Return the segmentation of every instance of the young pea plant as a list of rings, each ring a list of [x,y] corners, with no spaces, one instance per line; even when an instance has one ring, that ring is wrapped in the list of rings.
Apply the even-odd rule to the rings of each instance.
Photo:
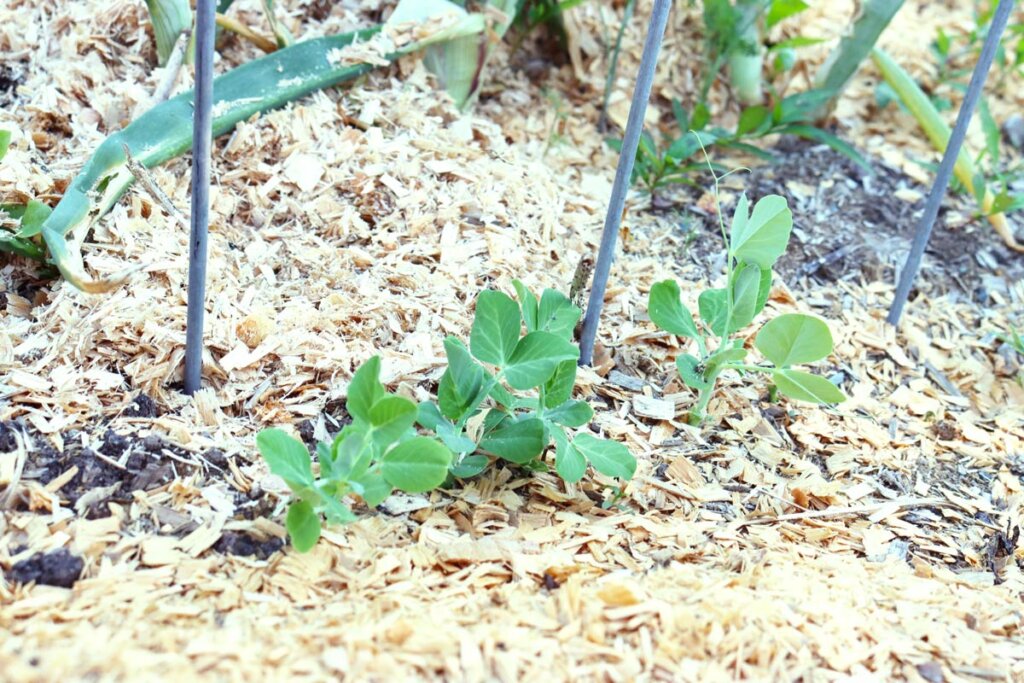
[[[273,474],[282,477],[294,494],[285,521],[294,548],[305,553],[317,543],[321,532],[321,514],[331,525],[355,521],[356,517],[342,499],[349,494],[357,494],[370,508],[379,505],[396,489],[411,493],[422,493],[438,487],[446,480],[453,455],[450,450],[433,438],[417,435],[414,427],[419,409],[413,400],[387,393],[379,379],[380,359],[374,356],[356,371],[349,386],[346,407],[353,419],[331,443],[321,442],[315,447],[320,476],[314,476],[310,455],[305,445],[282,430],[273,428],[261,431],[256,438],[258,448]]]
[[[786,250],[792,227],[792,215],[784,198],[777,195],[762,197],[751,210],[744,194],[738,202],[728,235],[719,211],[719,221],[726,247],[727,274],[725,287],[705,290],[698,297],[700,327],[681,302],[679,285],[672,279],[654,284],[649,295],[648,311],[651,319],[660,329],[695,341],[699,355],[683,354],[677,358],[676,365],[685,384],[699,392],[697,403],[690,413],[689,422],[696,426],[703,422],[718,379],[725,370],[768,374],[779,392],[794,399],[821,404],[842,402],[847,397],[826,378],[791,367],[820,360],[831,354],[833,343],[828,326],[819,318],[802,314],[783,314],[766,323],[755,337],[755,346],[770,364],[765,365],[745,364],[747,353],[742,336],[735,335],[751,324],[766,305],[773,277],[771,267]]]
[[[437,403],[421,403],[418,420],[421,426],[433,431],[456,455],[451,468],[452,477],[469,478],[486,469],[492,456],[533,469],[547,469],[539,458],[553,440],[555,447],[555,470],[566,482],[576,482],[583,478],[589,463],[600,473],[628,481],[635,472],[636,462],[626,446],[583,431],[570,438],[569,430],[585,426],[594,414],[587,402],[572,398],[580,349],[570,340],[582,312],[563,293],[547,288],[538,300],[522,283],[514,281],[519,303],[500,291],[487,290],[479,294],[468,347],[455,337],[448,337],[444,343],[449,365],[439,383]]]

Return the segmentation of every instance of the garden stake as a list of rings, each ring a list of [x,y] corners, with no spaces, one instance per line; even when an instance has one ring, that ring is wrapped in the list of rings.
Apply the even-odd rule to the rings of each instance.
[[[193,122],[193,159],[191,185],[191,230],[189,246],[189,266],[184,388],[186,394],[194,394],[200,387],[201,381],[209,209],[209,195],[212,135],[212,88],[215,28],[215,0],[198,0],[196,10],[196,56]]]
[[[963,102],[931,190],[927,199],[923,214],[915,232],[911,248],[903,267],[893,302],[887,317],[887,322],[894,326],[898,324],[932,232],[937,214],[951,177],[971,118],[978,101],[1013,6],[1013,0],[1001,0],[993,19],[978,62],[974,70]]]
[[[632,100],[599,249],[592,287],[584,320],[580,341],[580,365],[590,365],[600,315],[625,203],[655,72],[658,57],[672,3],[671,0],[655,0]]]

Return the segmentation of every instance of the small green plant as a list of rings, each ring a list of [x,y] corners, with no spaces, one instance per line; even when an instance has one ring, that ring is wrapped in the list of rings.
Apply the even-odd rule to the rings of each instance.
[[[480,473],[494,456],[531,469],[547,469],[539,458],[554,441],[556,471],[566,482],[577,482],[584,476],[588,463],[601,474],[626,480],[633,476],[637,463],[625,445],[581,431],[571,438],[568,431],[588,425],[594,413],[587,402],[572,398],[580,349],[570,340],[582,312],[563,293],[547,288],[538,300],[522,283],[514,281],[519,303],[500,291],[488,290],[479,294],[468,346],[453,336],[444,341],[449,365],[439,383],[437,403],[421,403],[418,423],[431,430],[456,454],[451,470],[453,477],[466,478]]]
[[[357,518],[343,501],[350,493],[360,496],[369,507],[376,507],[396,489],[416,494],[480,474],[495,457],[532,470],[548,470],[540,458],[553,440],[556,472],[568,483],[581,480],[589,464],[604,475],[628,481],[637,465],[627,446],[582,431],[571,438],[567,430],[585,426],[594,414],[587,402],[572,398],[579,350],[570,340],[582,312],[557,290],[545,290],[539,300],[516,280],[520,304],[501,292],[486,290],[479,295],[468,347],[452,336],[444,341],[449,364],[439,383],[437,401],[420,403],[387,392],[379,380],[380,360],[374,356],[356,371],[349,386],[346,407],[353,420],[331,441],[316,446],[317,475],[306,445],[278,428],[264,429],[257,437],[257,447],[273,473],[281,477],[294,494],[285,522],[294,547],[303,553],[319,540],[322,517],[330,524],[348,523]],[[415,424],[435,433],[438,438],[418,435]]]
[[[702,424],[719,375],[728,370],[771,375],[775,389],[790,398],[819,404],[836,403],[846,400],[844,394],[825,378],[792,367],[823,359],[832,352],[833,342],[828,326],[819,318],[802,314],[783,314],[767,322],[756,335],[754,345],[770,364],[756,365],[744,363],[747,353],[743,337],[735,335],[751,324],[766,305],[773,277],[772,266],[786,250],[792,228],[792,215],[784,198],[777,195],[762,197],[751,210],[744,194],[738,202],[728,236],[720,213],[720,225],[726,248],[726,287],[705,290],[698,297],[700,326],[682,303],[679,285],[673,280],[660,281],[651,288],[648,305],[649,317],[661,330],[696,341],[698,356],[686,353],[677,358],[676,365],[685,384],[699,392],[698,401],[688,417],[691,424]]]
[[[435,439],[417,435],[414,427],[419,409],[413,400],[387,393],[379,379],[380,357],[373,357],[355,372],[349,386],[346,407],[353,420],[330,442],[320,442],[315,450],[320,476],[314,476],[310,455],[304,444],[280,429],[264,429],[257,437],[257,447],[273,473],[283,479],[294,494],[286,518],[286,525],[294,547],[302,553],[314,546],[321,535],[321,515],[332,525],[352,522],[357,518],[341,500],[349,494],[358,494],[368,506],[374,507],[384,501],[396,488],[409,493],[425,492],[438,487],[445,481],[452,458],[451,451]]]

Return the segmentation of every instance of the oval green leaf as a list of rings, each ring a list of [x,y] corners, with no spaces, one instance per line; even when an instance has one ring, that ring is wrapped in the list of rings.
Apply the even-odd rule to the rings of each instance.
[[[677,282],[673,280],[666,280],[654,284],[651,288],[648,301],[648,314],[650,318],[658,328],[675,335],[691,338],[696,338],[699,334],[691,314],[683,305],[681,301],[681,293]]]
[[[372,436],[375,443],[384,447],[399,439],[404,433],[412,427],[416,420],[418,411],[417,404],[410,400],[399,396],[390,395],[382,397],[371,408],[369,412],[370,422],[373,428]]]
[[[355,419],[370,423],[370,408],[387,393],[379,380],[380,367],[381,363],[379,356],[374,356],[361,365],[353,375],[347,390],[346,409]]]
[[[579,350],[574,344],[551,333],[539,331],[528,334],[519,341],[511,355],[505,368],[505,378],[511,387],[518,390],[528,390],[544,383],[551,377],[558,363],[569,360],[576,361],[579,356]]]
[[[507,420],[482,439],[479,445],[482,450],[517,464],[524,464],[531,461],[541,453],[545,446],[544,429],[543,421],[537,418],[529,418],[517,421]]]
[[[503,293],[492,290],[485,290],[478,295],[475,314],[470,336],[470,349],[474,358],[498,366],[504,366],[509,359],[519,340],[521,328],[521,315],[519,307],[514,300]]]
[[[823,377],[806,372],[789,369],[783,369],[772,372],[773,379],[779,391],[790,398],[820,404],[831,404],[843,402],[847,398],[840,389]]]
[[[294,491],[312,486],[314,481],[312,473],[310,455],[305,445],[281,429],[269,428],[261,431],[256,438],[257,448],[268,465],[272,473],[282,478]]]
[[[320,518],[315,512],[311,504],[304,501],[295,501],[290,504],[286,517],[286,527],[291,539],[293,547],[300,553],[304,553],[313,548],[319,539],[321,532]]]
[[[581,400],[570,400],[546,412],[545,417],[549,420],[555,423],[574,428],[583,426],[589,422],[593,416],[593,410],[589,404]]]
[[[636,460],[624,444],[617,442],[598,438],[586,432],[577,435],[572,443],[572,447],[579,451],[595,469],[605,475],[625,480],[631,479],[636,469]]]
[[[404,441],[386,453],[381,462],[381,473],[388,484],[403,491],[414,493],[426,492],[439,486],[445,481],[452,458],[452,452],[440,443],[430,438],[419,436]]]
[[[777,195],[768,195],[757,202],[748,220],[740,220],[738,212],[733,222],[730,238],[730,254],[740,261],[757,265],[763,268],[770,268],[779,257],[783,254],[788,243],[792,227],[792,214],[784,197]]]
[[[552,432],[556,447],[556,471],[563,480],[569,483],[574,483],[580,481],[586,472],[587,464],[586,459],[581,452],[570,444],[563,430],[555,428]]]
[[[817,317],[797,313],[781,315],[771,320],[762,327],[755,339],[755,346],[766,358],[779,368],[784,368],[792,365],[813,362],[823,359],[831,353],[833,346],[832,336],[826,323]]]

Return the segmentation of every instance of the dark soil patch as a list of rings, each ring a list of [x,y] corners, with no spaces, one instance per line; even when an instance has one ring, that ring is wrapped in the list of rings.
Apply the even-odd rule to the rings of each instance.
[[[159,416],[159,411],[155,402],[151,397],[144,393],[140,393],[124,411],[122,414],[126,417],[132,417],[153,418]]]
[[[841,280],[894,282],[904,260],[928,190],[898,170],[876,161],[874,174],[868,174],[849,159],[824,146],[784,139],[776,149],[777,163],[757,167],[741,176],[741,187],[753,201],[770,193],[787,197],[795,219],[789,249],[776,266],[777,273],[789,284],[806,276],[823,283]],[[954,230],[946,224],[947,209],[954,206],[961,214],[970,215],[975,209],[964,196],[951,195],[946,198],[929,244],[918,283],[919,290],[938,294],[955,288],[983,304],[991,290],[1006,288],[1006,283],[1024,277],[1024,258],[1006,247],[985,220],[975,220]],[[690,256],[699,263],[713,264],[723,251],[717,217],[695,206],[707,187],[680,187],[679,192],[687,195],[685,222],[697,221]],[[900,189],[920,192],[921,200],[911,203],[895,195]],[[729,217],[735,204],[723,207]]]
[[[83,570],[84,563],[81,558],[70,553],[67,549],[62,548],[48,553],[38,553],[13,565],[6,575],[8,579],[14,582],[23,584],[33,582],[37,584],[69,588],[78,580]]]
[[[241,556],[255,556],[261,559],[265,560],[284,546],[284,540],[276,537],[265,540],[261,540],[249,534],[230,532],[225,532],[214,547],[220,553]]]
[[[0,107],[5,107],[14,103],[16,99],[16,88],[23,83],[25,66],[24,62],[9,62],[0,64]]]

